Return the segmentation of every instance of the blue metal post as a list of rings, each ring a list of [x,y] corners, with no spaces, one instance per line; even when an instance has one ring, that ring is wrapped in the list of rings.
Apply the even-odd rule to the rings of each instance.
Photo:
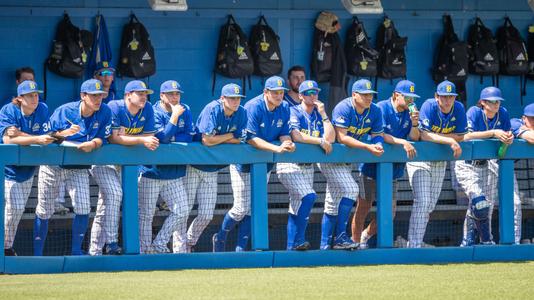
[[[251,185],[251,195],[252,241],[252,250],[269,250],[268,227],[268,216],[267,193],[267,164],[263,163],[258,164],[252,164],[251,167],[250,181]]]
[[[377,207],[377,228],[378,232],[377,237],[377,248],[389,248],[393,247],[393,224],[392,201],[393,192],[392,189],[393,170],[392,163],[377,163],[376,195]]]
[[[139,230],[138,207],[138,181],[137,177],[138,171],[138,166],[122,166],[122,190],[123,188],[122,218],[123,250],[125,254],[139,254]]]
[[[499,222],[500,244],[514,244],[514,205],[513,201],[514,193],[514,160],[500,160],[499,165],[499,181],[498,185],[499,195]]]
[[[5,208],[4,190],[5,186],[4,185],[5,180],[4,171],[4,165],[0,164],[0,199],[0,210],[1,208],[0,217],[0,244],[2,247],[0,253],[0,273],[4,273],[5,267],[5,262],[4,249],[5,243],[4,245],[5,239],[4,235],[5,233],[4,222],[5,214],[4,216],[5,211],[4,206]]]

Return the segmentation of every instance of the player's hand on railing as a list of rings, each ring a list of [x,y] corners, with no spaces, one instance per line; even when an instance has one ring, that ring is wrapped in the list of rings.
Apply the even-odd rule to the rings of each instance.
[[[143,139],[143,144],[147,149],[152,150],[152,151],[157,149],[159,145],[159,139],[154,136],[145,136],[147,137],[142,137]]]
[[[409,159],[413,159],[417,154],[415,147],[409,142],[405,141],[407,142],[403,143],[403,147],[407,154],[407,156]]]
[[[40,135],[36,137],[35,143],[39,145],[47,145],[52,143],[56,141],[56,138],[53,137],[47,134],[43,135]]]
[[[88,153],[94,150],[95,148],[95,143],[92,141],[87,141],[82,143],[77,146],[77,149],[82,151]]]
[[[61,131],[61,135],[66,137],[74,135],[80,131],[80,126],[75,124],[71,124],[71,127],[68,129]]]
[[[378,144],[371,144],[367,146],[367,150],[372,154],[376,156],[381,156],[384,152],[384,151],[383,147],[381,143],[376,143]]]
[[[330,154],[331,153],[333,149],[332,144],[325,140],[326,139],[321,139],[320,147],[324,150],[326,154]]]
[[[505,131],[498,129],[494,129],[493,132],[493,136],[498,139],[502,142],[506,144],[511,144],[513,141],[514,137],[511,131]]]
[[[450,146],[453,151],[453,155],[456,159],[460,157],[462,153],[462,149],[460,145],[455,141],[453,141]]]
[[[13,126],[9,126],[6,131],[6,135],[9,137],[14,137],[19,136],[19,135],[21,131],[17,128]]]

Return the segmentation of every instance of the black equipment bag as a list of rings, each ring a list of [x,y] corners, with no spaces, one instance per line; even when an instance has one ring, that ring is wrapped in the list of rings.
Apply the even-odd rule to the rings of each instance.
[[[504,75],[525,75],[528,71],[528,58],[525,43],[519,32],[512,24],[510,19],[506,16],[504,24],[497,31],[497,44],[499,51],[500,69],[500,73]]]
[[[333,34],[328,33],[322,31],[318,29],[314,29],[314,34],[312,56],[311,70],[312,76],[317,82],[321,83],[325,82],[329,82],[331,77],[331,72],[333,61]]]
[[[378,62],[378,76],[387,79],[391,79],[401,77],[406,78],[406,61],[405,48],[407,44],[408,37],[400,37],[396,29],[392,20],[385,16],[382,24],[378,27],[376,40],[376,50],[378,50],[380,54]]]
[[[528,72],[526,75],[528,79],[534,80],[534,24],[533,24],[528,27],[527,47],[527,51],[528,59],[529,63]]]
[[[364,27],[363,23],[360,22],[356,16],[355,16],[351,25],[346,34],[345,50],[345,54],[347,62],[347,72],[351,75],[359,77],[373,77],[377,76],[377,65],[379,54],[379,52],[372,48],[369,42],[369,39]]]
[[[133,13],[130,16],[130,21],[123,28],[120,51],[120,57],[117,69],[120,76],[123,76],[135,78],[141,78],[153,75],[156,71],[156,65],[154,49],[151,43],[149,34],[143,24],[142,24]]]
[[[226,24],[221,27],[219,36],[216,61],[214,71],[224,76],[231,78],[244,78],[253,74],[254,68],[254,64],[246,36],[240,27],[235,21],[232,15],[229,15]]]
[[[440,82],[444,80],[447,80],[455,82],[461,81],[465,82],[467,78],[468,74],[469,56],[467,43],[460,41],[458,37],[455,33],[451,17],[448,15],[444,15],[443,18],[444,31],[439,43],[438,46],[434,69],[433,70],[433,78],[435,82]]]
[[[257,75],[266,77],[280,74],[282,72],[283,66],[279,41],[279,37],[269,25],[262,14],[257,24],[252,27],[249,43],[254,63],[254,75]]]
[[[469,68],[470,73],[471,73],[483,76],[494,76],[498,74],[499,70],[499,54],[497,48],[496,41],[491,30],[485,27],[481,19],[477,17],[474,24],[470,26],[468,36],[468,46],[470,51]]]
[[[51,52],[45,63],[46,67],[52,72],[64,77],[75,78],[80,78],[83,76],[88,57],[90,53],[93,40],[92,33],[85,30],[81,30],[72,23],[67,13],[65,13],[62,20],[58,24]]]

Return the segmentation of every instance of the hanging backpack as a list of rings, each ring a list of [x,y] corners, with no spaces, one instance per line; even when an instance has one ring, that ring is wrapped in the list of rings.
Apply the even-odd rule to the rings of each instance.
[[[392,20],[391,20],[385,15],[384,20],[377,30],[377,36],[376,49],[380,52],[378,63],[378,76],[387,79],[391,79],[401,77],[406,78],[406,61],[405,48],[407,44],[408,37],[400,37],[396,29]]]
[[[378,63],[379,52],[372,48],[369,42],[369,39],[364,27],[363,23],[360,22],[356,16],[355,15],[351,26],[346,32],[345,53],[347,61],[347,72],[351,75],[359,77],[375,77],[377,74],[377,61]]]
[[[142,23],[140,23],[136,16],[132,12],[129,23],[124,26],[122,34],[119,63],[117,69],[119,75],[134,78],[141,78],[153,75],[156,71],[156,65],[154,49],[151,43],[149,35],[146,29]]]
[[[64,77],[75,78],[82,78],[84,71],[91,48],[93,39],[91,31],[81,30],[77,27],[73,25],[67,13],[65,13],[62,20],[59,23],[57,27],[51,53],[45,63],[46,67],[52,72]]]
[[[229,15],[226,24],[221,27],[219,36],[216,61],[215,66],[215,72],[230,78],[244,78],[252,74],[254,70],[254,64],[246,36],[240,27],[235,21],[232,15]]]
[[[510,19],[506,16],[504,24],[497,31],[497,44],[499,51],[500,69],[500,73],[504,75],[525,75],[528,71],[528,58],[525,43],[519,32],[512,24]]]
[[[484,26],[480,18],[477,17],[474,24],[470,26],[468,36],[468,47],[470,51],[469,68],[469,72],[483,76],[494,76],[498,74],[499,70],[499,54],[497,48],[496,41],[494,38],[491,30]]]
[[[528,79],[534,80],[534,24],[533,24],[529,26],[528,30],[527,45],[527,49],[528,61],[529,61],[528,65],[529,65],[527,74],[526,75]]]
[[[262,14],[257,24],[252,27],[249,43],[254,63],[254,75],[258,75],[263,77],[267,77],[280,74],[282,72],[283,66],[279,41],[279,37],[269,25]]]
[[[332,69],[334,61],[334,51],[333,46],[335,42],[336,36],[338,36],[337,29],[338,19],[336,15],[332,13],[323,11],[321,12],[316,20],[313,38],[311,70],[312,78],[321,83],[330,81],[332,74]]]
[[[440,40],[438,46],[434,69],[433,70],[433,78],[436,83],[445,80],[456,82],[463,82],[467,81],[469,60],[468,47],[467,43],[460,41],[458,37],[455,33],[451,17],[448,15],[444,15],[443,18],[444,31]]]

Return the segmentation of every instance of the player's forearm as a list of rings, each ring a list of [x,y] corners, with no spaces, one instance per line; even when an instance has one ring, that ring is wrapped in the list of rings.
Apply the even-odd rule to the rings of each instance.
[[[528,130],[530,131],[526,131],[519,137],[525,140],[529,143],[534,144],[534,131]]]
[[[142,136],[137,136],[117,135],[112,135],[109,139],[111,143],[129,146],[143,144],[144,142]]]
[[[268,142],[260,138],[256,137],[251,139],[248,141],[249,144],[258,149],[272,152],[276,152],[278,148],[278,146]]]
[[[389,134],[384,134],[384,141],[389,144],[392,144],[403,145],[410,142],[407,141],[407,140],[395,137]]]
[[[313,137],[309,135],[300,133],[299,131],[295,129],[291,132],[291,136],[293,141],[299,143],[313,144],[318,145],[321,143],[321,138],[315,137]]]
[[[450,145],[455,144],[453,143],[457,141],[451,137],[431,132],[426,131],[422,131],[421,134],[421,140],[436,143]]]
[[[234,138],[232,133],[225,133],[227,134],[215,135],[209,135],[203,134],[202,137],[202,143],[207,146],[212,146],[220,144],[225,143]]]
[[[4,136],[3,139],[4,144],[9,144],[26,145],[37,144],[38,136],[24,135],[18,135],[20,136],[12,137]]]
[[[490,130],[486,131],[476,131],[465,134],[464,139],[465,141],[469,140],[478,139],[486,139],[494,137],[494,132]]]
[[[367,150],[369,145],[358,140],[353,138],[346,135],[342,135],[344,136],[338,136],[338,142],[352,148],[355,148]]]
[[[415,141],[419,141],[421,137],[421,132],[418,127],[412,127],[410,131],[409,136],[410,140]]]
[[[323,122],[324,128],[324,133],[323,138],[330,143],[334,143],[335,141],[336,136],[335,134],[335,130],[331,122],[329,121],[325,122]]]

